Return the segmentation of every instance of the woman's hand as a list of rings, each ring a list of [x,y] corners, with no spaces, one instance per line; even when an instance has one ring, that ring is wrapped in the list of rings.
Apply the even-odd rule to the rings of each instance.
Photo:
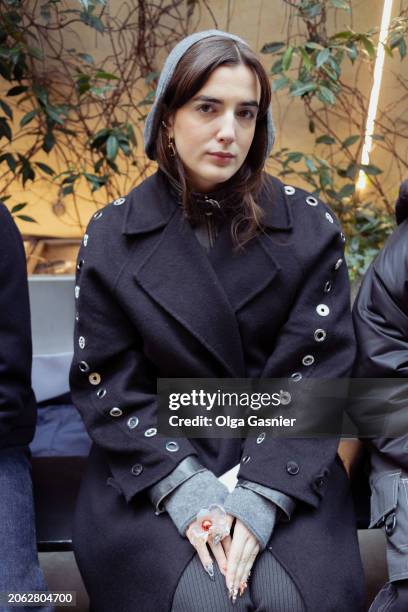
[[[196,521],[192,521],[186,531],[186,536],[192,545],[196,550],[198,555],[205,570],[212,579],[214,578],[214,573],[213,562],[209,552],[211,550],[217,563],[221,573],[225,576],[227,571],[227,559],[228,549],[231,544],[231,536],[226,536],[221,542],[214,544],[210,535],[207,543],[203,540],[195,536],[192,529]],[[227,514],[227,521],[229,528],[231,528],[234,518],[233,516]]]
[[[250,572],[256,558],[260,550],[260,546],[257,539],[247,527],[238,519],[236,519],[233,536],[230,544],[226,543],[227,549],[227,560],[228,558],[226,577],[226,584],[229,591],[229,595],[234,603],[237,597],[238,590],[241,596],[245,590]],[[230,514],[229,517],[233,518]]]

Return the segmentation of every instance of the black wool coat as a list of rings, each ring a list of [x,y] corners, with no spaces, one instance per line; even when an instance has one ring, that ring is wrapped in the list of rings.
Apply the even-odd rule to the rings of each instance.
[[[364,609],[363,578],[347,475],[337,454],[338,439],[282,439],[267,437],[261,445],[254,439],[178,439],[179,449],[174,453],[166,449],[167,437],[144,433],[156,426],[156,378],[285,377],[294,373],[325,378],[348,376],[354,359],[355,345],[349,305],[348,275],[343,259],[343,238],[337,221],[324,204],[300,189],[295,189],[268,175],[258,202],[265,212],[265,232],[250,242],[244,252],[233,253],[228,227],[222,230],[209,256],[202,248],[168,188],[166,179],[159,170],[124,198],[120,198],[92,216],[78,258],[75,346],[70,378],[73,400],[83,417],[94,443],[81,489],[75,524],[74,549],[94,611],[169,611],[178,580],[195,551],[187,540],[181,538],[167,513],[156,516],[147,495],[147,489],[170,473],[185,456],[194,455],[218,476],[249,456],[240,466],[239,476],[281,491],[296,499],[297,507],[290,522],[278,525],[268,545],[298,585],[308,610],[326,612],[356,612]],[[317,343],[313,332],[324,328],[326,339]],[[307,354],[315,359],[310,366],[301,362]]]
[[[36,411],[35,399],[31,386],[31,370],[32,352],[29,301],[25,254],[20,233],[6,206],[0,202],[0,448],[25,445],[31,441],[34,434]]]

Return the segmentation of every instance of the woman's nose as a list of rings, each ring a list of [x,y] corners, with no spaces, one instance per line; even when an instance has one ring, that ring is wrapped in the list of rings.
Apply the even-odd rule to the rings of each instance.
[[[235,140],[235,132],[236,128],[235,123],[235,115],[226,114],[222,116],[218,133],[218,140],[224,141],[231,142]]]

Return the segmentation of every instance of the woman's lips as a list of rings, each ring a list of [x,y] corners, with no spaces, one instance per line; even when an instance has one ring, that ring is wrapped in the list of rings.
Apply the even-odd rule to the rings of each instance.
[[[209,154],[218,164],[222,165],[226,165],[231,162],[234,158],[234,156],[228,155],[229,156],[224,155],[209,153]]]

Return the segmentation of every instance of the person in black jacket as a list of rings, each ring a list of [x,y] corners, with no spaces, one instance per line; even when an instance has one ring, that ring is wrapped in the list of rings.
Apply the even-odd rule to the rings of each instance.
[[[270,108],[271,93],[268,75],[245,41],[229,33],[212,30],[193,34],[177,44],[166,60],[145,128],[145,152],[160,168],[129,193],[95,213],[82,240],[77,265],[74,353],[70,374],[72,396],[94,442],[80,491],[73,536],[75,554],[94,611],[180,612],[263,609],[284,612],[361,612],[365,605],[364,583],[347,474],[338,453],[338,437],[296,439],[273,436],[267,427],[256,437],[214,438],[174,437],[159,430],[157,378],[288,378],[295,388],[303,378],[347,378],[355,358],[355,343],[350,310],[348,275],[344,260],[344,237],[335,216],[320,199],[263,172],[275,137]],[[233,533],[217,544],[211,536],[207,544],[194,536],[195,516],[214,502],[223,506]],[[220,478],[236,467],[237,484],[230,493]]]
[[[47,591],[37,554],[32,488],[28,445],[34,434],[36,410],[35,398],[31,386],[31,365],[32,353],[29,303],[25,255],[20,234],[10,214],[4,204],[0,202],[0,593],[14,592]],[[16,609],[3,600],[0,604],[0,611],[5,612]],[[41,610],[51,610],[51,607],[42,607]]]
[[[402,183],[396,207],[396,217],[398,226],[365,275],[353,309],[353,316],[358,345],[354,377],[379,379],[400,378],[402,384],[379,388],[382,399],[381,405],[385,412],[387,407],[394,409],[380,422],[391,431],[391,425],[399,414],[403,413],[400,419],[401,435],[394,431],[394,437],[383,436],[371,439],[371,518],[370,527],[383,526],[387,539],[387,554],[389,581],[380,592],[370,608],[370,612],[406,612],[408,608],[408,422],[407,404],[408,396],[404,381],[408,375],[408,179]]]

